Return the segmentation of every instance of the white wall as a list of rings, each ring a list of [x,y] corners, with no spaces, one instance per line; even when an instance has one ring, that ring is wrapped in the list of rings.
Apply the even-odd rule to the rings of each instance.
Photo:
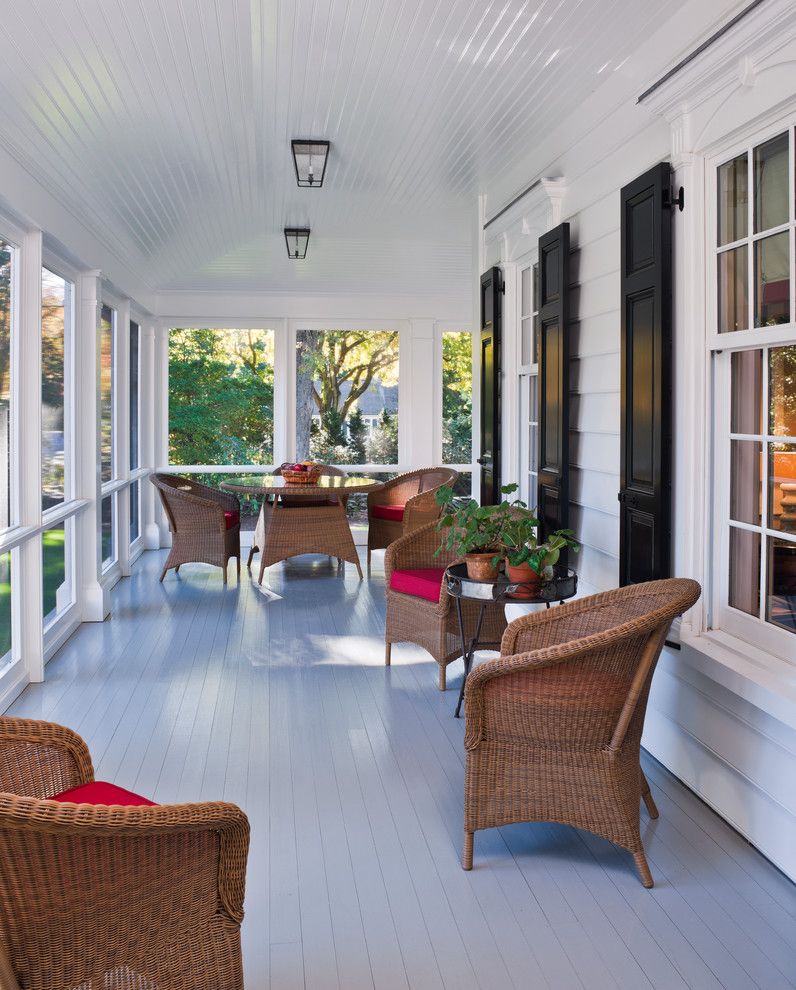
[[[708,479],[695,447],[698,425],[689,410],[705,398],[706,377],[699,372],[699,353],[704,354],[704,314],[695,303],[694,285],[704,237],[703,164],[698,145],[757,119],[777,105],[796,107],[796,20],[784,4],[763,5],[756,14],[777,25],[767,34],[747,23],[737,45],[755,45],[757,77],[744,76],[743,52],[731,54],[732,37],[702,67],[688,69],[697,93],[716,93],[713,103],[700,111],[684,96],[652,110],[637,105],[634,98],[665,69],[659,54],[683,46],[682,30],[691,29],[689,49],[714,30],[726,4],[717,2],[689,7],[688,18],[665,25],[638,55],[650,78],[631,82],[622,94],[619,80],[597,94],[540,147],[529,153],[524,179],[513,173],[514,188],[528,186],[535,175],[556,177],[561,203],[543,183],[482,233],[482,267],[500,263],[511,286],[515,260],[531,250],[540,234],[562,220],[570,222],[571,258],[571,521],[584,545],[577,564],[584,594],[613,587],[618,584],[620,431],[620,188],[660,160],[668,159],[676,166],[675,185],[686,185],[686,212],[674,214],[675,270],[675,573],[704,580],[704,562],[697,551],[705,524],[699,515]],[[653,684],[643,745],[792,877],[796,874],[796,667],[723,644],[707,635],[700,610],[684,621],[682,650],[664,650]],[[516,389],[509,345],[504,370],[506,437],[515,437]],[[486,189],[487,217],[512,198],[507,177],[496,176]],[[516,450],[504,451],[505,481],[515,480]],[[516,332],[508,304],[506,337],[512,343]]]

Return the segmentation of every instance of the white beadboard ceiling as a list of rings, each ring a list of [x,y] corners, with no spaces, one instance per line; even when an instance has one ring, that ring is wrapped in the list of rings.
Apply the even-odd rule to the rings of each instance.
[[[5,0],[0,43],[0,142],[152,290],[401,294],[470,293],[476,195],[488,180],[509,167],[632,55],[641,40],[684,4],[681,0],[87,0]],[[329,138],[332,148],[324,189],[297,189],[290,150],[292,137]],[[282,231],[285,225],[309,225],[313,230],[306,262],[288,261]]]

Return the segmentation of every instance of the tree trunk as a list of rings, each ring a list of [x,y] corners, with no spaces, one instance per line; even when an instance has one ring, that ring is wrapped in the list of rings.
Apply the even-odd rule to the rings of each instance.
[[[299,461],[309,459],[312,416],[315,409],[313,394],[313,375],[312,366],[308,358],[317,347],[319,337],[315,331],[297,330],[296,338],[296,456]]]

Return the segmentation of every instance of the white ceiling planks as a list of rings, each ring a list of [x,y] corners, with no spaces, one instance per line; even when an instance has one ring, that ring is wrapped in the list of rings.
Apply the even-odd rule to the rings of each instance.
[[[25,4],[4,3],[0,53],[0,143],[154,290],[404,294],[470,294],[475,197],[485,183],[522,158],[530,146],[578,106],[682,0],[198,0],[26,0]],[[297,189],[290,149],[291,137],[327,138],[333,143],[324,189]],[[290,262],[286,256],[282,227],[305,224],[313,228],[306,262]]]

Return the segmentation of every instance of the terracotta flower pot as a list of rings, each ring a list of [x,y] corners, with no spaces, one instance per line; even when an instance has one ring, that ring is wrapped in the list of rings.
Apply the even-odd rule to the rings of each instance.
[[[467,570],[467,575],[471,580],[480,581],[492,581],[496,580],[498,572],[498,566],[492,562],[497,554],[493,551],[478,553],[469,553],[465,555],[465,559]]]
[[[509,593],[509,597],[516,599],[530,599],[538,597],[542,582],[542,575],[531,568],[530,564],[526,562],[518,566],[512,566],[507,559],[506,564],[506,571],[509,582],[523,584],[516,591]]]

